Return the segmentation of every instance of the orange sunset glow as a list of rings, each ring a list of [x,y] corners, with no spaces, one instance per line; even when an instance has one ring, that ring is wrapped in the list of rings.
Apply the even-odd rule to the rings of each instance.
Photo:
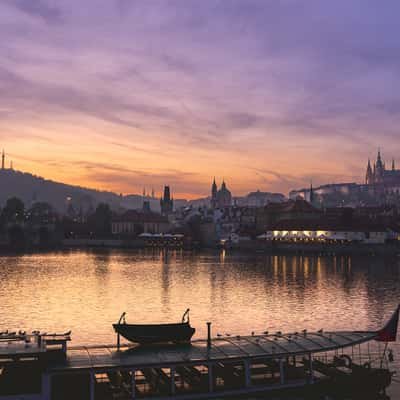
[[[74,8],[70,2],[60,2],[58,7],[32,9],[6,1],[0,16],[2,40],[0,124],[0,146],[17,169],[58,181],[126,194],[141,193],[143,187],[154,188],[159,195],[164,184],[170,184],[176,197],[192,199],[208,195],[213,176],[226,180],[235,195],[242,195],[256,189],[283,192],[314,184],[363,181],[366,158],[374,156],[379,145],[386,150],[387,159],[399,159],[400,147],[396,138],[398,127],[392,94],[398,83],[390,69],[348,50],[352,43],[345,44],[340,39],[343,31],[348,32],[360,54],[376,33],[373,29],[374,16],[368,17],[359,26],[350,18],[338,26],[335,19],[327,20],[329,8],[303,6],[295,10],[286,5],[279,12],[283,19],[280,25],[265,23],[274,18],[275,6],[261,11],[254,5],[241,14],[241,5],[233,6],[229,13],[222,7],[203,7],[199,1],[195,6],[169,7],[161,2],[151,8],[144,2],[134,8],[121,1],[118,6],[105,2],[96,10],[85,4]],[[311,27],[291,20],[296,13],[315,14]],[[381,39],[390,49],[398,39],[382,32]],[[334,62],[340,62],[341,68],[331,68]],[[285,32],[285,25],[291,26],[291,34]],[[95,16],[97,24],[89,24]]]

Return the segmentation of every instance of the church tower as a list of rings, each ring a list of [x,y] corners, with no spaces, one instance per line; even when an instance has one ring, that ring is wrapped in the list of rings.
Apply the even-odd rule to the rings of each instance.
[[[373,184],[373,174],[371,166],[370,159],[368,159],[367,169],[366,172],[366,177],[365,182],[368,186],[369,185]]]
[[[170,187],[165,185],[164,190],[164,194],[162,198],[160,199],[161,213],[162,215],[167,216],[171,213],[173,212],[173,200],[171,197],[170,191]]]
[[[376,164],[375,179],[375,183],[382,183],[383,181],[384,174],[385,168],[384,164],[382,160],[380,150],[378,150],[378,152]]]
[[[218,191],[216,182],[214,176],[214,178],[211,190],[211,206],[214,210],[217,206],[217,199]]]

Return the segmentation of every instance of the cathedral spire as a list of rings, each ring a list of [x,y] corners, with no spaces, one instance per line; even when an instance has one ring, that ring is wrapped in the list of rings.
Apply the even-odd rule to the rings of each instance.
[[[226,184],[224,178],[221,185],[221,190],[226,190]]]
[[[368,161],[366,173],[366,185],[374,183],[373,182],[373,173],[372,171],[370,159],[368,159]]]
[[[216,208],[217,204],[217,200],[218,190],[215,178],[215,175],[214,177],[211,189],[211,206],[212,208]]]
[[[383,168],[383,163],[384,165],[381,155],[380,147],[378,150],[376,164],[377,169]]]
[[[211,190],[212,194],[212,195],[216,194],[218,189],[217,190],[217,186],[216,182],[215,177],[214,177]]]

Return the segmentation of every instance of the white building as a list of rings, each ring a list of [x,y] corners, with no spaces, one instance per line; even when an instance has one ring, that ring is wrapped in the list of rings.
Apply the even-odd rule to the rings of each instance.
[[[333,242],[342,243],[347,242],[371,244],[382,244],[391,239],[399,239],[399,234],[388,230],[380,229],[378,230],[364,231],[358,230],[274,230],[268,231],[264,234],[259,236],[259,239],[270,241],[307,242]]]

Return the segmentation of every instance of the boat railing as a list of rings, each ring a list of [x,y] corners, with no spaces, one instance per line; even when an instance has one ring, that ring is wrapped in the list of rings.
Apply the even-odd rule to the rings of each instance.
[[[391,364],[394,360],[388,357],[377,350],[372,351],[354,352],[350,351],[346,351],[340,354],[333,352],[322,353],[313,355],[313,360],[321,362],[327,365],[331,365],[337,367],[349,368],[362,366],[368,368],[372,367],[390,369]]]
[[[125,324],[126,324],[126,312],[123,312],[120,317],[119,322],[118,320],[118,325],[122,323]]]
[[[13,343],[18,347],[20,343],[26,347],[31,347],[32,344],[40,348],[47,345],[62,345],[63,350],[66,350],[66,342],[71,341],[71,331],[63,333],[51,333],[36,331],[31,332],[33,333],[28,333],[24,331],[17,332],[0,332],[0,345],[5,345]]]
[[[189,314],[190,310],[189,307],[185,312],[182,317],[182,323],[188,323],[189,325],[190,321],[190,317]]]

